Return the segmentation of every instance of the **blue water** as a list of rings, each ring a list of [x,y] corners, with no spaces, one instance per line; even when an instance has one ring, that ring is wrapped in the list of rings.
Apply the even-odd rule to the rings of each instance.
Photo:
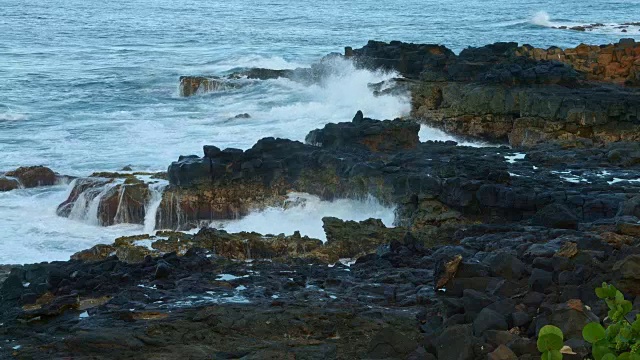
[[[219,74],[245,67],[293,68],[307,65],[330,52],[341,52],[346,45],[361,47],[370,39],[444,44],[456,51],[497,41],[515,41],[541,47],[611,43],[628,36],[640,40],[638,27],[625,34],[611,27],[590,32],[559,31],[550,26],[639,21],[640,1],[498,1],[478,0],[460,1],[434,0],[382,1],[238,1],[190,1],[0,0],[0,172],[24,165],[46,165],[63,174],[84,175],[100,170],[117,170],[128,164],[139,170],[162,170],[180,154],[199,154],[204,143],[245,148],[266,135],[302,139],[307,132],[326,123],[349,120],[359,108],[369,117],[388,118],[401,115],[409,110],[408,98],[372,96],[366,84],[394,76],[357,70],[345,62],[335,62],[335,74],[311,87],[284,80],[267,81],[224,93],[179,98],[177,87],[179,75]],[[20,262],[66,258],[72,252],[99,242],[109,242],[117,235],[141,231],[139,227],[119,226],[106,229],[55,217],[55,205],[63,200],[69,188],[63,185],[51,189],[23,190],[0,194],[0,262]],[[238,113],[250,113],[251,119],[228,120]],[[435,131],[423,133],[434,137],[445,136]]]

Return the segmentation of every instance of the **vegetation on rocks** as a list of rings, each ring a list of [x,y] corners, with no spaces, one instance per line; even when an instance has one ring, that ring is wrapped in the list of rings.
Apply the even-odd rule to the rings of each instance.
[[[636,314],[634,319],[628,318],[633,306],[631,302],[625,299],[623,294],[612,285],[605,282],[601,287],[596,288],[595,292],[598,298],[604,300],[609,310],[605,319],[608,327],[604,327],[598,322],[591,322],[585,325],[582,331],[583,338],[592,345],[591,352],[594,360],[640,360],[640,314]],[[561,329],[552,325],[546,325],[540,329],[537,342],[538,350],[542,352],[542,360],[557,360],[562,359],[562,353],[574,354],[569,347],[565,346],[563,342],[564,336]]]

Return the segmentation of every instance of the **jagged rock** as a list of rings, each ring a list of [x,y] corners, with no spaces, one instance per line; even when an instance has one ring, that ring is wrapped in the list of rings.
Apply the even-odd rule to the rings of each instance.
[[[395,152],[400,150],[413,149],[418,145],[419,141],[418,135],[419,125],[415,123],[403,124],[399,120],[382,122],[370,119],[365,119],[362,112],[359,110],[351,123],[328,124],[322,129],[312,131],[306,136],[305,141],[309,144],[315,145],[329,149],[335,149],[364,148],[373,152]]]
[[[388,228],[378,219],[370,219],[359,222],[353,221],[345,221],[332,217],[324,217],[322,220],[327,239],[324,252],[327,253],[329,262],[334,262],[341,258],[354,258],[371,253],[382,244],[387,244],[393,242],[402,242],[405,234],[407,230],[400,228]]]
[[[194,95],[199,92],[203,93],[208,92],[218,91],[226,89],[228,85],[221,78],[215,77],[189,76],[180,76],[180,96],[188,97]]]
[[[462,255],[456,255],[448,259],[444,258],[439,262],[434,273],[435,287],[436,289],[440,289],[446,286],[451,279],[455,277],[457,271],[462,259]]]
[[[71,259],[75,260],[88,261],[95,261],[102,260],[110,256],[115,253],[116,247],[110,245],[98,244],[89,249],[78,252],[72,255]]]
[[[552,60],[567,63],[585,75],[587,79],[634,85],[640,85],[640,65],[637,61],[640,57],[640,43],[636,43],[633,39],[622,39],[617,43],[601,46],[591,46],[582,44],[575,48],[568,48],[564,50],[554,47],[547,49],[537,49],[526,45],[519,48],[515,54],[539,60]],[[589,27],[598,27],[599,24],[593,24]],[[580,27],[583,32],[586,27]]]
[[[153,196],[150,184],[158,183],[164,174],[135,173],[131,174],[111,173],[94,173],[90,177],[76,179],[72,190],[68,198],[58,206],[57,215],[67,217],[78,217],[95,216],[95,219],[87,219],[95,222],[99,225],[106,226],[123,223],[136,224],[144,224],[145,219],[149,204]],[[93,203],[95,214],[89,214]],[[147,180],[140,180],[139,175]]]
[[[627,201],[638,187],[632,182],[618,184],[617,176],[631,180],[640,175],[637,163],[617,158],[610,161],[608,154],[613,150],[632,150],[638,146],[631,143],[620,143],[602,148],[564,149],[553,144],[530,151],[526,159],[506,162],[507,149],[458,147],[455,143],[425,142],[404,150],[407,138],[413,144],[418,128],[410,122],[399,120],[378,123],[358,115],[352,123],[332,125],[312,132],[314,139],[330,139],[325,148],[281,139],[266,138],[259,141],[249,150],[223,149],[208,145],[204,149],[205,157],[189,156],[181,157],[169,167],[168,175],[171,185],[165,192],[161,203],[157,228],[186,229],[205,224],[215,219],[232,219],[268,206],[282,206],[291,191],[311,193],[326,201],[341,198],[361,198],[371,194],[383,203],[397,205],[395,223],[412,231],[423,231],[438,240],[446,240],[460,227],[478,220],[503,219],[510,221],[534,218],[534,224],[557,228],[576,228],[578,223],[615,218],[623,202]],[[391,152],[374,151],[358,144],[357,138],[386,134],[391,129],[399,129],[399,137],[387,136],[388,148],[396,148]],[[605,160],[610,175],[601,175],[598,167]],[[579,193],[568,181],[581,183]]]
[[[636,223],[620,222],[619,221],[616,228],[618,233],[635,237],[640,237],[640,225]]]
[[[359,65],[377,69],[391,69],[401,72],[404,76],[419,80],[412,85],[412,115],[428,124],[456,134],[494,141],[503,141],[519,147],[530,147],[543,142],[555,141],[568,145],[589,141],[599,144],[621,141],[639,141],[637,109],[640,105],[637,90],[612,86],[604,86],[594,81],[603,81],[640,86],[640,44],[626,41],[603,47],[582,45],[574,49],[536,49],[526,45],[520,47],[515,43],[497,43],[478,48],[467,48],[457,56],[447,49],[436,45],[420,45],[395,42],[387,43],[370,41],[364,48],[353,50],[353,57]],[[609,100],[615,97],[617,101],[613,103]]]
[[[113,181],[109,179],[93,178],[81,178],[76,180],[68,198],[57,207],[57,215],[67,217],[70,215],[73,208],[79,200],[83,203],[78,204],[84,208],[88,207],[90,200],[98,196],[103,187]]]

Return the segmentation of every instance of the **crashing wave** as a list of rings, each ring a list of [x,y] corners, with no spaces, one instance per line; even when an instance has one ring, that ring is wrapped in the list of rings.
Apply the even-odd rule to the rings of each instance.
[[[552,21],[551,17],[546,11],[539,11],[530,18],[530,23],[535,25],[557,29],[578,31],[620,34],[640,34],[640,21],[634,22],[635,21],[620,23],[592,23],[566,22]]]

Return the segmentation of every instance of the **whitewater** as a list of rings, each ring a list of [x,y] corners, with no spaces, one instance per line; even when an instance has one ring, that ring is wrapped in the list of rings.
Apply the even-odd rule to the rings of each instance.
[[[565,2],[547,10],[544,2],[476,1],[461,2],[411,1],[359,2],[255,1],[248,12],[246,2],[233,0],[222,3],[185,2],[179,6],[167,0],[134,2],[58,1],[47,2],[0,0],[0,64],[0,172],[27,165],[45,165],[64,175],[86,176],[96,171],[117,171],[128,165],[135,171],[163,171],[180,155],[201,154],[203,144],[246,149],[262,137],[271,136],[302,140],[309,131],[331,122],[349,121],[358,109],[368,117],[384,119],[407,115],[410,107],[407,96],[374,96],[368,86],[398,75],[360,70],[347,61],[335,61],[330,75],[311,87],[285,79],[252,82],[243,88],[185,98],[178,96],[178,78],[182,75],[222,75],[250,67],[289,69],[308,65],[330,52],[341,52],[344,46],[360,47],[370,39],[445,44],[456,51],[497,41],[516,41],[541,47],[613,42],[624,36],[640,39],[640,33],[615,31],[615,25],[635,20],[628,14],[638,14],[638,1]],[[154,215],[165,183],[155,186],[145,225],[98,226],[94,207],[77,208],[70,218],[57,217],[55,209],[69,195],[71,183],[63,183],[52,187],[16,190],[0,194],[0,263],[22,263],[68,259],[71,254],[99,243],[110,243],[119,236],[153,232]],[[297,229],[306,235],[323,238],[320,217],[331,216],[356,220],[377,217],[392,226],[393,207],[384,206],[372,199],[326,202],[305,194],[293,194],[302,199],[295,206],[270,208],[238,220],[211,224],[231,231],[252,230],[267,233],[291,233]],[[587,32],[559,30],[553,27],[600,23],[612,26]],[[453,137],[436,130],[422,127],[420,140],[449,140]],[[233,118],[244,113],[251,115],[248,119]]]

